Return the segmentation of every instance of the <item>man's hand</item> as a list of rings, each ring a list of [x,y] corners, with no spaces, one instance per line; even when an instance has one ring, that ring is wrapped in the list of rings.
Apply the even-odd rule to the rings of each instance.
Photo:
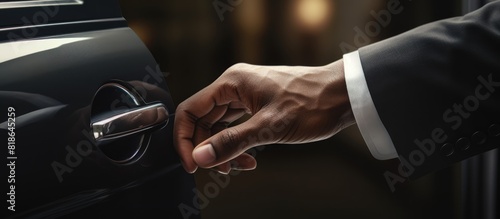
[[[225,71],[217,80],[182,103],[177,107],[174,128],[174,145],[180,156],[183,165],[187,172],[193,173],[198,167],[205,168],[216,167],[221,173],[228,173],[231,169],[250,170],[256,168],[256,160],[244,151],[256,146],[275,143],[283,143],[288,144],[312,142],[330,137],[346,127],[355,123],[350,106],[345,83],[343,61],[341,60],[326,66],[316,67],[257,66],[246,64],[237,64]],[[252,115],[246,122],[228,128],[228,125],[246,114]]]

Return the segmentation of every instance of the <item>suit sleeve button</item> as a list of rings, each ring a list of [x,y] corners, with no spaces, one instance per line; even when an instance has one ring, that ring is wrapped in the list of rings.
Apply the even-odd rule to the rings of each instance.
[[[443,156],[447,156],[447,157],[452,155],[454,152],[454,148],[453,144],[449,143],[444,144],[441,148],[440,151],[440,152]]]
[[[460,138],[456,143],[456,147],[462,151],[465,151],[469,149],[471,145],[471,144],[470,140],[467,138]]]
[[[472,136],[472,142],[477,145],[481,145],[485,143],[487,139],[487,135],[484,133],[480,131],[475,132]]]
[[[497,137],[500,136],[500,125],[496,124],[494,124],[490,126],[488,130],[488,134],[493,137]]]

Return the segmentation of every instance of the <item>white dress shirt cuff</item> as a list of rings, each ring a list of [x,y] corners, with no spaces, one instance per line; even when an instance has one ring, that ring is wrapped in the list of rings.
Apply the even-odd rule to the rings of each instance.
[[[345,78],[349,97],[352,109],[357,125],[371,153],[376,159],[383,160],[397,158],[398,156],[393,143],[388,133],[379,116],[372,99],[365,77],[360,58],[359,52],[355,51],[344,55],[344,64]]]

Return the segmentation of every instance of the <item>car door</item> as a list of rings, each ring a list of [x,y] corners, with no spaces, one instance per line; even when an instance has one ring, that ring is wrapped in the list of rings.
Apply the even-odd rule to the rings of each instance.
[[[2,193],[6,194],[3,209],[7,218],[112,217],[141,218],[151,216],[169,218],[196,217],[200,212],[189,212],[184,209],[195,209],[194,179],[181,168],[178,157],[172,146],[172,131],[175,108],[168,91],[165,78],[151,54],[129,27],[122,16],[117,1],[81,0],[34,0],[30,1],[0,1],[0,134],[5,175]]]

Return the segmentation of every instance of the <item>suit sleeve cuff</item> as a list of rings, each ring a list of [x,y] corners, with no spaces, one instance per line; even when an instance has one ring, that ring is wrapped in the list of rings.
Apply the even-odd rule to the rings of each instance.
[[[356,122],[364,140],[374,158],[381,160],[386,160],[399,157],[398,156],[393,143],[389,135],[378,114],[368,88],[361,62],[359,52],[355,51],[344,55],[344,64],[345,78],[349,97],[352,109]]]

